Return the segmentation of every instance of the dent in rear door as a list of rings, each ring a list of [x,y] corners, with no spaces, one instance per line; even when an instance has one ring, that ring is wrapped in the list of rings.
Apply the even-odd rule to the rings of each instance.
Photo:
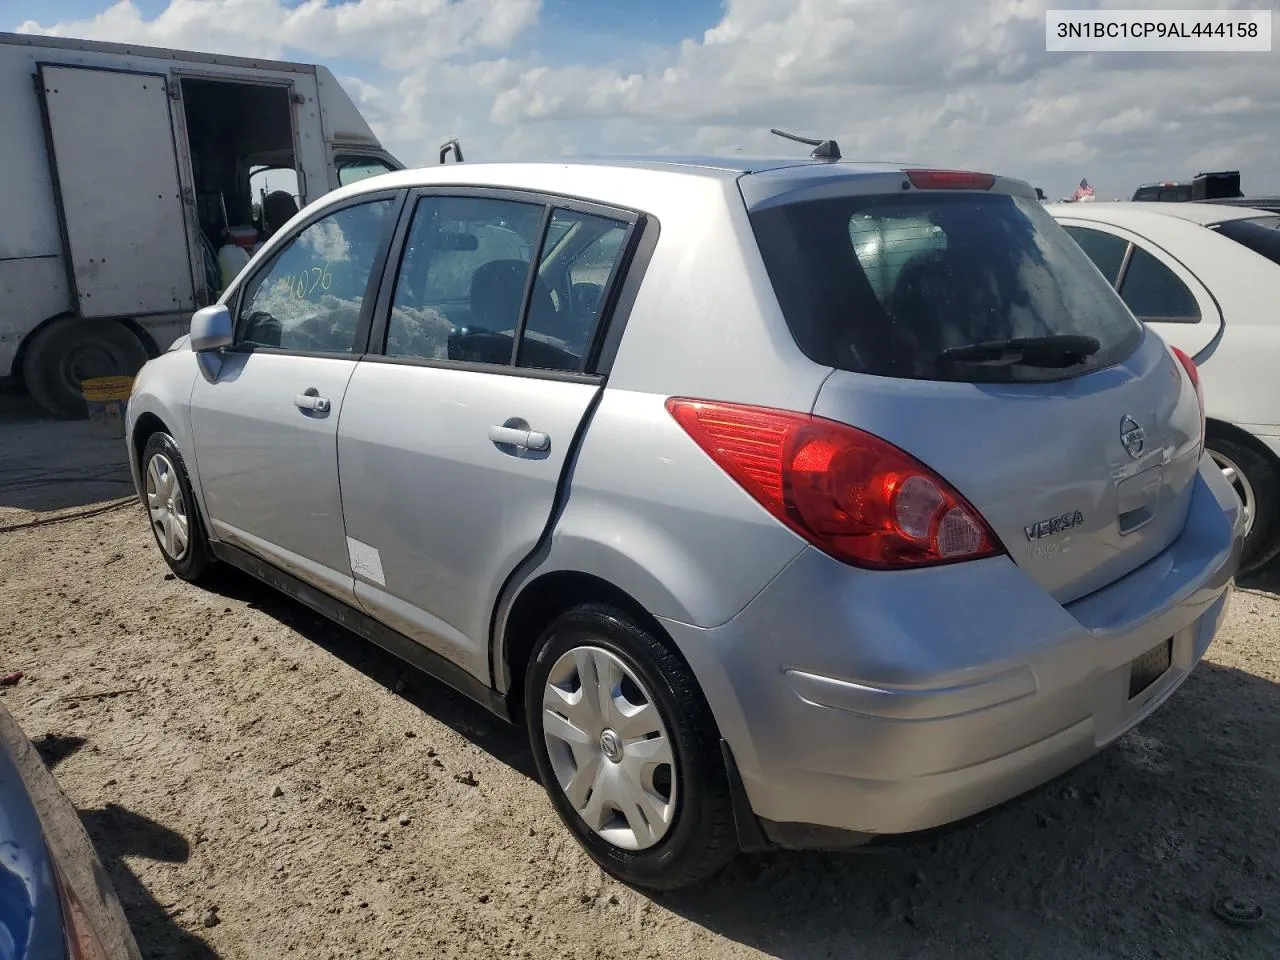
[[[603,382],[588,370],[591,346],[629,244],[634,218],[553,207],[540,201],[467,190],[463,196],[423,196],[406,231],[401,266],[379,310],[384,319],[385,357],[360,364],[349,386],[337,440],[344,516],[358,599],[370,614],[489,682],[488,637],[493,606],[507,576],[533,551],[547,529],[567,464]]]

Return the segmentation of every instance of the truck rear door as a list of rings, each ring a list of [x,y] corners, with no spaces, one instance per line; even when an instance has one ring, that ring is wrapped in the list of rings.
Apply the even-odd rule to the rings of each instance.
[[[45,64],[39,67],[38,86],[43,105],[50,158],[56,188],[69,281],[73,284],[78,311],[82,317],[128,317],[193,310],[196,306],[168,92],[163,75]]]

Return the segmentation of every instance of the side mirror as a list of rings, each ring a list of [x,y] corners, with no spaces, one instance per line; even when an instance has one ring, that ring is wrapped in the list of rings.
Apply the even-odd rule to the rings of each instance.
[[[216,304],[201,309],[192,316],[190,328],[190,346],[193,351],[199,353],[214,351],[230,346],[233,342],[234,328],[230,312],[226,305]]]

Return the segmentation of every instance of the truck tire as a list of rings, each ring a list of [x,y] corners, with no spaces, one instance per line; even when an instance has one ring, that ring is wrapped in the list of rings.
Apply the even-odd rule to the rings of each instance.
[[[87,409],[80,390],[81,380],[98,377],[135,375],[149,357],[147,347],[130,328],[119,322],[107,320],[87,320],[65,317],[54,320],[38,330],[26,345],[22,367],[22,374],[27,391],[43,410],[56,417],[67,419],[83,419],[87,417]]]

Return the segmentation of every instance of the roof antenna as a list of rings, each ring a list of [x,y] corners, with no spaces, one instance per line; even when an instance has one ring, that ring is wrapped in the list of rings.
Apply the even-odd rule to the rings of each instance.
[[[455,158],[455,162],[463,162],[463,154],[459,140],[455,138],[448,141],[440,147],[439,156],[439,163],[444,165],[450,152],[454,154]]]
[[[842,156],[837,142],[833,140],[821,140],[804,137],[773,128],[770,132],[775,135],[797,142],[814,147],[814,149],[809,156],[814,159],[836,161],[840,160]]]

